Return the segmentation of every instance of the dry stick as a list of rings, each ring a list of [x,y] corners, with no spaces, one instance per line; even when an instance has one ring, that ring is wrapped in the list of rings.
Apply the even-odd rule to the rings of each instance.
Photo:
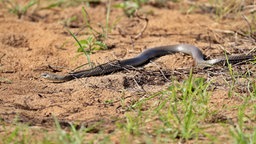
[[[242,16],[246,22],[249,28],[249,38],[253,40],[251,41],[254,41],[254,44],[256,40],[255,37],[252,37],[253,32],[252,27],[247,17],[243,15]]]
[[[131,43],[133,50],[135,47],[134,41],[131,35],[130,39],[131,41],[130,45]]]
[[[211,38],[208,30],[207,32],[209,45],[210,49],[212,45]]]
[[[135,16],[141,20],[144,20],[145,22],[145,24],[141,31],[137,34],[138,35],[132,36],[130,37],[132,46],[134,50],[134,42],[141,37],[142,37],[142,36],[146,29],[148,25],[148,18],[144,17],[141,17],[137,12],[136,10],[135,15]]]
[[[238,34],[238,35],[246,37],[246,35],[240,31],[235,31],[227,30],[215,29],[211,29],[209,30],[222,33],[231,34]]]
[[[141,20],[144,20],[145,22],[145,24],[142,29],[138,34],[134,36],[130,36],[131,41],[130,45],[131,44],[133,48],[134,50],[134,44],[135,40],[139,39],[143,34],[145,31],[148,25],[148,20],[149,22],[148,18],[140,16],[140,14],[139,16],[136,10],[135,15],[135,16]],[[118,29],[119,34],[124,37],[125,37],[125,32],[119,27],[117,27]]]
[[[55,66],[54,67],[50,65],[48,65],[48,67],[52,72],[61,72],[62,70],[59,70],[59,69],[63,69],[64,67],[63,66]],[[58,68],[60,68],[58,69]],[[55,67],[55,68],[54,68]]]
[[[132,77],[133,81],[135,82],[136,86],[144,92],[146,92],[146,91],[142,85],[139,85],[134,77]]]
[[[256,51],[256,47],[254,48],[247,53],[247,56],[250,52],[251,53],[255,51]]]
[[[252,28],[247,17],[244,15],[242,15],[242,16],[246,22],[249,28],[249,35],[253,34],[252,33]]]
[[[142,36],[142,35],[145,31],[148,25],[148,20],[149,22],[148,18],[140,16],[137,12],[135,13],[136,17],[138,17],[140,19],[145,21],[145,24],[141,31],[135,36],[131,38],[135,39],[133,40],[136,40]]]
[[[235,32],[230,30],[226,30],[216,29],[209,29],[212,31],[223,33],[230,34],[234,34]]]
[[[142,91],[146,92],[144,88],[138,84],[138,83],[134,77],[134,74],[132,78],[138,88],[144,90]],[[122,67],[124,70],[130,73],[132,71],[128,68]],[[137,68],[132,66],[129,67],[132,69],[137,70]],[[112,64],[113,66],[117,66],[119,65]],[[119,66],[119,67],[120,67],[121,66]]]
[[[124,70],[130,73],[132,71],[129,69],[132,69],[136,71],[137,70],[139,69],[133,66],[130,66],[130,68],[122,67]],[[144,88],[138,84],[138,83],[134,77],[134,74],[132,78],[138,88],[144,90],[142,91],[146,92]],[[110,65],[117,66],[118,66],[118,65],[112,64]],[[119,66],[119,67],[120,67],[121,66]]]
[[[160,72],[164,78],[165,79],[168,81],[170,81],[165,75],[163,71],[161,69],[154,61],[149,61],[154,64]]]
[[[78,66],[75,68],[71,70],[72,71],[68,73],[71,74],[72,74],[72,73],[77,71],[79,69],[87,65],[89,65],[89,63],[84,63],[86,64],[83,64],[79,66]],[[93,62],[91,62],[93,67],[95,66],[95,63]]]
[[[246,35],[238,31],[225,30],[217,29],[211,29],[209,30],[222,33],[231,34],[236,34],[237,36],[237,34],[241,36],[246,36]],[[246,55],[249,55],[247,54],[251,53],[256,50],[256,47],[254,48],[247,53]],[[249,26],[251,32],[251,27],[250,23],[249,23],[247,18],[245,18],[245,19]],[[225,51],[225,49],[221,46],[219,45],[220,48]],[[250,37],[250,38],[254,39],[251,37]],[[228,53],[230,53],[229,51]]]
[[[229,54],[232,53],[230,51],[226,50],[223,46],[219,44],[220,45],[216,45],[223,50],[225,52]]]
[[[0,58],[0,63],[1,65],[1,61],[4,56],[6,56],[5,52]]]

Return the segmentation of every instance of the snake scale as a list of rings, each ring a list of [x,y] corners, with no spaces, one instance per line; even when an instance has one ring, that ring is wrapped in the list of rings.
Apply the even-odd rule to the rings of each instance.
[[[241,62],[245,60],[250,60],[255,59],[255,55],[233,55],[225,56],[214,59],[206,60],[204,56],[204,55],[200,49],[192,45],[186,44],[180,44],[176,45],[173,45],[161,46],[148,49],[144,51],[137,56],[133,58],[117,61],[109,62],[95,67],[87,70],[83,70],[75,72],[70,73],[66,75],[59,75],[52,73],[43,73],[41,76],[46,79],[50,80],[54,82],[62,82],[69,81],[74,79],[79,78],[104,75],[119,71],[126,69],[130,69],[134,67],[137,67],[142,66],[146,64],[151,60],[165,55],[180,52],[191,55],[195,61],[195,65],[202,67],[206,67],[221,63],[227,63],[227,60],[231,63]]]

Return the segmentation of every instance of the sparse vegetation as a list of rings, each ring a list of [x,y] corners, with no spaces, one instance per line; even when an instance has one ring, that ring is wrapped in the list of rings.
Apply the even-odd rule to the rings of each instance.
[[[130,106],[130,112],[125,113],[125,118],[116,122],[116,129],[109,135],[104,134],[104,129],[100,129],[101,132],[90,138],[86,137],[92,129],[99,126],[92,127],[76,126],[70,123],[70,128],[68,131],[61,128],[60,123],[55,119],[56,129],[56,133],[51,134],[47,132],[44,133],[43,141],[40,137],[40,143],[83,143],[86,141],[92,143],[98,142],[107,143],[111,142],[110,138],[116,135],[120,135],[120,142],[124,143],[133,142],[146,143],[144,142],[157,143],[165,143],[193,141],[200,141],[202,138],[218,142],[219,140],[211,134],[206,132],[208,129],[212,129],[205,120],[215,116],[215,112],[210,110],[208,106],[209,105],[210,93],[211,89],[210,87],[211,83],[202,78],[196,78],[193,76],[191,70],[189,78],[182,83],[175,81],[165,90],[157,93],[147,98],[141,99]],[[244,103],[240,106],[238,106],[237,113],[237,117],[238,121],[232,125],[229,126],[230,128],[229,132],[231,140],[236,143],[251,144],[256,142],[255,136],[256,130],[254,126],[255,116],[256,111],[253,102],[256,96],[255,94],[256,88],[254,84],[251,94],[253,98],[248,97],[244,99]],[[21,124],[16,124],[15,129],[3,137],[3,142],[12,143],[18,142],[29,143],[38,143],[38,141],[28,135],[31,130],[29,127]],[[107,100],[104,104],[113,104],[113,100]],[[247,114],[245,109],[250,109],[255,109]],[[219,126],[228,127],[225,125],[219,124]],[[150,108],[146,106],[150,104]]]
[[[245,98],[244,102],[240,107],[239,105],[238,112],[238,123],[233,126],[231,126],[230,131],[231,136],[234,138],[234,142],[238,144],[251,144],[256,143],[256,130],[255,126],[245,125],[246,121],[251,121],[251,115],[253,118],[254,113],[251,113],[250,116],[246,115],[245,112],[246,109],[248,104],[249,98]],[[245,131],[248,129],[250,129],[250,132]]]
[[[81,5],[85,5],[89,7],[93,4],[97,4],[96,5],[101,3],[101,1],[99,0],[49,0],[46,2],[43,0],[38,0],[38,2],[39,2],[41,6],[40,5],[40,9],[50,9],[56,7],[64,7],[77,6],[83,4]]]
[[[18,2],[15,0],[1,0],[1,1],[6,8],[8,8],[9,11],[14,14],[18,16],[19,20],[23,15],[25,15],[30,8],[35,5],[36,5],[38,1],[36,0],[31,0],[23,5],[22,5]]]
[[[121,3],[115,5],[116,8],[121,8],[128,17],[133,16],[137,9],[138,10],[140,8],[141,4],[143,1],[137,0],[133,1],[125,1]]]
[[[70,33],[76,41],[79,47],[77,50],[78,52],[82,52],[87,58],[88,64],[92,67],[91,61],[90,58],[90,54],[91,54],[96,51],[104,49],[107,49],[107,47],[103,42],[99,41],[97,41],[94,37],[90,36],[86,39],[82,40],[78,40],[75,35],[71,32]]]
[[[216,88],[213,83],[219,80],[211,80],[207,74],[204,78],[193,74],[192,69],[186,79],[172,78],[169,86],[165,89],[152,94],[138,95],[130,95],[135,98],[126,103],[124,96],[119,98],[122,116],[117,118],[111,118],[109,123],[100,122],[93,125],[81,123],[73,124],[72,121],[63,124],[55,118],[52,118],[55,124],[46,128],[31,126],[20,121],[10,122],[0,121],[0,137],[1,143],[21,143],[26,144],[31,143],[52,144],[73,143],[77,144],[88,143],[191,143],[219,143],[256,144],[256,92],[255,71],[248,71],[242,74],[236,71],[232,65],[228,64],[227,71],[229,78],[223,78],[225,83],[219,87],[225,87],[224,91],[228,91],[228,96],[222,99],[231,105],[221,105],[222,102],[217,101],[213,94]],[[91,18],[93,14],[88,13],[84,7],[81,12],[84,19],[84,26],[82,30],[86,31],[86,38],[81,38],[76,34],[68,30],[76,42],[77,51],[86,56],[88,63],[92,66],[90,58],[91,54],[108,48],[104,41],[108,39],[115,24],[110,18],[113,5],[122,9],[127,16],[132,16],[139,9],[150,2],[147,0],[137,0],[123,1],[117,4],[110,0],[105,3],[105,13],[104,26],[100,25],[100,30],[97,29],[95,25],[91,23]],[[235,1],[230,0],[226,1],[222,0],[209,0],[207,4],[210,4],[211,11],[218,22],[233,17],[239,17],[244,20],[246,28],[242,28],[236,32],[255,43],[256,37],[255,9],[245,5],[245,1],[241,0]],[[52,9],[58,7],[74,6],[80,4],[90,6],[91,2],[99,3],[102,1],[74,0],[76,1],[66,0],[49,1],[48,5],[42,5],[43,1],[37,0],[29,0],[24,6],[14,0],[1,0],[0,2],[11,12],[20,18],[36,5],[40,8],[36,10]],[[118,100],[114,99],[99,99],[104,96],[91,97],[96,100],[99,109],[114,106]],[[74,93],[73,89],[69,91],[66,87],[65,91],[57,88],[49,92],[42,92],[45,96],[41,96],[36,92],[37,98],[32,97],[31,103],[38,99],[46,99],[49,93],[55,93],[56,89],[62,93]],[[241,82],[240,78],[246,78],[245,91],[237,90]],[[0,86],[4,83],[13,83],[13,81],[1,76],[0,79]],[[72,17],[63,22],[67,25],[77,18],[76,17]],[[167,0],[156,0],[155,2],[165,5]],[[26,101],[30,96],[23,101],[30,109],[30,103]],[[90,101],[83,102],[81,105],[91,105]],[[241,12],[250,11],[247,15],[241,16]],[[26,95],[32,91],[24,90],[23,94]],[[163,30],[166,35],[168,35],[168,30]],[[30,112],[38,112],[31,108]],[[69,110],[74,113],[79,110]],[[105,125],[110,125],[111,128],[106,128]],[[248,5],[255,6],[255,2]],[[65,101],[71,100],[67,96]],[[173,1],[181,4],[182,1]],[[0,99],[1,104],[6,102]],[[2,61],[3,55],[0,59],[0,64]],[[188,9],[187,14],[191,13]],[[11,70],[6,72],[13,73]],[[76,98],[77,101],[83,100]],[[89,99],[87,95],[83,96]],[[93,92],[90,88],[88,91]],[[125,95],[124,91],[121,96]],[[233,116],[229,116],[231,112]],[[12,106],[18,109],[19,107]]]

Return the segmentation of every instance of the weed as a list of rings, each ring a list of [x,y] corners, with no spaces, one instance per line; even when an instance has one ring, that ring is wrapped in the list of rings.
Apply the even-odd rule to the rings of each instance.
[[[89,35],[86,39],[80,40],[78,40],[74,34],[69,31],[70,33],[76,41],[79,47],[76,51],[81,52],[86,55],[88,63],[92,68],[92,65],[90,61],[90,54],[91,54],[99,50],[102,50],[107,49],[107,45],[104,43],[102,39],[106,39],[108,34],[109,28],[109,18],[111,5],[111,1],[109,1],[107,10],[106,21],[106,27],[102,29],[102,33],[99,32],[92,27],[90,23],[90,18],[85,8],[83,6],[82,10],[83,18],[84,16],[85,27],[89,29]]]
[[[140,134],[140,130],[139,129],[142,123],[139,115],[137,116],[132,116],[128,114],[126,114],[126,124],[124,126],[125,130],[130,134],[138,135]]]
[[[232,127],[230,131],[231,135],[234,139],[235,143],[240,144],[254,144],[256,143],[256,139],[255,136],[256,138],[255,132],[256,134],[256,128],[254,128],[254,132],[253,130],[252,134],[247,134],[244,132],[243,131],[240,127],[241,126],[235,126],[237,127]]]
[[[106,100],[105,99],[104,104],[113,106],[114,101],[112,100]]]
[[[256,143],[256,129],[255,127],[251,128],[254,130],[250,133],[246,132],[246,129],[250,129],[244,125],[246,120],[247,119],[245,114],[245,110],[248,106],[248,99],[250,98],[247,98],[243,104],[239,107],[238,114],[238,124],[234,126],[231,126],[230,131],[231,135],[234,139],[235,143],[240,144],[252,144]]]
[[[233,68],[231,64],[230,65],[226,52],[225,54],[226,60],[228,67],[229,73],[232,79],[231,78],[231,82],[226,82],[229,83],[230,88],[228,94],[229,97],[231,97],[233,93],[234,86],[236,81],[236,77],[235,79]]]
[[[140,6],[136,3],[131,1],[125,1],[119,4],[115,5],[115,8],[121,8],[128,17],[133,16],[135,12],[139,7]]]
[[[89,37],[83,40],[80,40],[79,43],[80,43],[82,47],[80,47],[78,48],[78,52],[84,52],[88,54],[91,54],[99,50],[102,50],[107,49],[106,43],[105,45],[103,42],[99,41],[97,41],[94,37],[90,36]]]
[[[206,117],[208,111],[206,106],[208,102],[208,94],[206,90],[209,84],[205,84],[205,80],[201,78],[194,79],[192,76],[192,70],[188,80],[184,81],[183,85],[170,86],[169,89],[171,93],[168,98],[162,103],[163,105],[160,104],[161,107],[158,107],[156,113],[158,113],[161,119],[165,126],[169,127],[170,130],[174,137],[179,137],[186,140],[197,137],[200,130],[199,125],[199,121]],[[167,111],[164,111],[163,108],[167,104],[169,104]]]
[[[78,50],[76,51],[81,52],[82,52],[86,55],[87,59],[88,62],[91,67],[92,67],[92,65],[90,59],[90,54],[98,50],[105,49],[108,47],[103,43],[99,41],[98,41],[92,37],[90,36],[86,39],[85,40],[81,40],[79,41],[73,33],[69,31],[72,36],[76,41],[79,46]]]
[[[147,0],[133,0],[129,1],[125,1],[115,5],[114,7],[119,8],[121,8],[128,17],[134,16],[135,13],[142,5],[143,4],[149,1]]]
[[[54,0],[50,1],[50,5],[49,2],[49,0],[46,5],[47,6],[43,6],[39,9],[50,9],[56,7],[66,7],[75,6],[79,5],[84,4],[89,7],[92,4],[98,4],[102,1],[98,0]],[[38,0],[40,4],[44,2],[45,1],[39,0]]]
[[[106,28],[104,29],[103,30],[105,34],[105,37],[108,38],[109,24],[109,19],[111,8],[111,0],[108,0],[107,7],[106,21]]]
[[[208,110],[207,106],[209,97],[207,91],[209,84],[204,82],[206,81],[202,78],[193,78],[191,71],[188,79],[183,82],[183,84],[174,84],[165,91],[160,92],[147,98],[141,100],[131,106],[134,110],[138,110],[139,115],[132,117],[126,114],[126,122],[125,127],[129,133],[136,133],[139,129],[141,132],[148,123],[158,123],[150,127],[154,127],[154,132],[149,135],[167,135],[173,139],[177,138],[183,140],[196,139],[202,131],[200,128],[200,121],[204,119],[208,114]],[[142,113],[143,105],[148,105],[148,101],[153,99],[157,99],[154,100],[155,106],[153,105],[151,109]],[[160,121],[155,121],[156,118]]]
[[[229,17],[232,15],[233,16],[239,16],[239,15],[244,9],[246,5],[246,4],[247,3],[242,0],[225,0],[227,1],[221,0],[209,0],[209,3],[213,6],[214,10],[214,12],[219,20],[220,19],[221,19]]]
[[[57,0],[52,3],[47,3],[47,5],[46,6],[42,6],[42,1],[40,0],[38,0],[38,4],[41,10],[47,9],[51,9],[55,7],[59,7],[66,1],[62,0]]]
[[[2,0],[2,1],[4,5],[4,6],[8,8],[10,12],[18,16],[19,19],[24,15],[27,13],[28,9],[29,9],[33,6],[37,4],[39,2],[36,0],[31,0],[23,6],[19,4],[16,0]]]
[[[255,40],[256,40],[256,23],[255,21],[256,17],[256,13],[252,13],[252,14],[248,16],[242,15],[244,19],[244,20],[246,23],[248,28],[242,29],[241,28],[241,32],[243,32],[245,36],[246,36],[246,35]]]
[[[4,124],[1,123],[1,127],[4,128],[5,131],[9,131],[11,133],[8,133],[5,135],[1,137],[0,138],[2,143],[30,143],[32,140],[33,139],[30,134],[31,132],[28,126],[29,125],[19,123],[17,122],[18,118],[17,116],[16,119],[14,123],[13,124],[15,127],[11,131],[7,128],[10,128]]]
[[[58,141],[65,144],[74,143],[78,144],[82,144],[84,135],[85,133],[81,132],[85,129],[81,128],[80,130],[77,130],[75,126],[72,124],[70,124],[71,128],[70,131],[71,129],[70,133],[67,132],[61,128],[60,123],[56,120],[58,119],[54,118],[56,127],[57,127],[58,139]]]
[[[253,97],[251,98],[255,100],[256,98],[256,82],[252,83],[247,84],[250,85],[248,86],[249,88],[248,87],[250,94],[251,97]],[[252,90],[250,90],[250,86],[251,87]]]
[[[179,2],[179,0],[152,0],[154,1],[148,0],[130,0],[128,1],[124,1],[118,4],[114,5],[115,8],[119,8],[122,9],[126,16],[130,17],[134,16],[135,12],[140,9],[143,5],[150,4],[153,6],[161,8],[162,7],[166,7],[166,4],[168,1]],[[152,11],[147,12],[150,13],[152,13]]]

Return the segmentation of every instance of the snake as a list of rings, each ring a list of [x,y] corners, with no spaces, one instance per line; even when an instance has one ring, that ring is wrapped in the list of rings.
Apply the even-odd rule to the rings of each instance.
[[[228,63],[234,63],[241,62],[247,60],[251,60],[255,59],[256,54],[254,55],[229,55],[207,60],[201,50],[197,47],[193,45],[187,44],[179,44],[175,45],[172,45],[160,46],[152,48],[147,49],[135,57],[123,60],[117,60],[102,64],[90,69],[83,70],[69,73],[65,75],[60,75],[53,73],[45,73],[41,74],[41,77],[45,79],[49,80],[53,82],[64,82],[76,79],[85,77],[98,76],[110,74],[116,72],[127,69],[131,69],[137,67],[145,65],[151,61],[152,60],[160,57],[166,55],[181,52],[192,56],[194,60],[196,66],[201,67],[209,67],[218,64],[223,63],[221,64]]]

